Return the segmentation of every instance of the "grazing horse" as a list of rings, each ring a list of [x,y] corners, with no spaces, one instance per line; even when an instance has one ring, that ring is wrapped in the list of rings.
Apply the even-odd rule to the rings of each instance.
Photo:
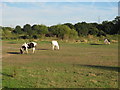
[[[52,50],[56,50],[55,49],[59,50],[59,45],[57,41],[53,40],[52,43]]]
[[[106,44],[110,44],[110,40],[108,39],[104,39],[104,43]]]
[[[32,49],[34,54],[35,50],[35,48],[37,44],[38,43],[32,42],[28,42],[30,43],[24,43],[20,49],[20,53],[23,54],[24,54],[25,50],[28,54],[28,49]]]

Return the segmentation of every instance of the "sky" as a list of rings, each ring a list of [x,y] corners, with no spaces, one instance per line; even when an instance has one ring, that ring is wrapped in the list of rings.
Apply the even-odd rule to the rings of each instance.
[[[0,26],[7,26],[14,27],[18,25],[22,26],[26,24],[32,24],[30,25],[39,24],[43,24],[47,26],[49,26],[66,23],[70,23],[74,24],[79,22],[83,22],[92,23],[97,22],[97,23],[108,20],[109,21],[113,20],[117,15],[118,17],[118,4],[117,0],[113,2],[114,1],[110,0],[112,2],[108,2],[108,0],[106,0],[106,2],[96,2],[96,0],[91,0],[91,2],[88,2],[88,0],[85,2],[80,2],[77,0],[77,2],[71,0],[71,1],[66,0],[66,3],[65,1],[58,2],[54,0],[53,1],[55,2],[49,2],[46,0],[43,1],[45,2],[41,2],[30,0],[32,1],[26,2],[15,2],[14,0],[10,0],[14,2],[11,2],[8,0],[4,0],[6,1],[0,2],[0,17],[1,23],[0,21]]]

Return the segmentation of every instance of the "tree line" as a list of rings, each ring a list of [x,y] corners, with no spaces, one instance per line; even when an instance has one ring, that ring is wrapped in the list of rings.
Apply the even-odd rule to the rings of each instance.
[[[39,25],[36,24],[31,26],[30,24],[27,24],[23,26],[23,28],[20,27],[22,26],[17,25],[15,28],[7,27],[3,27],[1,26],[0,28],[2,32],[0,33],[2,33],[2,37],[0,38],[5,39],[32,39],[30,38],[36,39],[44,37],[56,37],[62,39],[74,39],[81,36],[93,35],[98,37],[102,36],[106,36],[107,34],[111,35],[120,34],[120,16],[116,16],[116,18],[114,20],[110,21],[104,21],[100,24],[96,23],[89,23],[83,22],[79,22],[73,25],[72,23],[67,23],[61,24],[50,26],[49,27],[45,25],[39,24],[41,25],[37,24]]]

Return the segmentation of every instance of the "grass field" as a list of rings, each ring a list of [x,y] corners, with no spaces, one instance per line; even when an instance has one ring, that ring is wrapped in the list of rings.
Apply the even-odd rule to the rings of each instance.
[[[69,43],[59,42],[60,46],[60,50],[58,51],[52,51],[51,49],[51,45],[49,42],[45,41],[41,41],[37,42],[38,44],[35,54],[32,54],[32,52],[30,49],[29,54],[22,54],[24,55],[19,54],[19,49],[21,45],[22,45],[24,41],[2,41],[2,70],[2,87],[5,88],[99,88],[118,88],[118,68],[119,70],[118,63],[118,44],[104,45],[100,44],[78,43]]]

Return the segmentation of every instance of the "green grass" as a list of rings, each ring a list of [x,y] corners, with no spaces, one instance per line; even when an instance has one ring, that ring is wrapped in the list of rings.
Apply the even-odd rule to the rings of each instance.
[[[58,51],[52,51],[50,42],[44,41],[37,41],[38,44],[37,49],[35,54],[32,54],[32,53],[31,49],[28,54],[22,54],[24,55],[19,54],[19,49],[21,45],[22,45],[24,41],[3,41],[3,46],[2,44],[3,50],[2,69],[2,87],[5,88],[99,88],[97,87],[106,88],[118,88],[118,59],[118,46],[117,44],[105,45],[92,45],[88,43],[87,44],[83,43],[71,43],[59,42],[60,46],[60,50]]]

